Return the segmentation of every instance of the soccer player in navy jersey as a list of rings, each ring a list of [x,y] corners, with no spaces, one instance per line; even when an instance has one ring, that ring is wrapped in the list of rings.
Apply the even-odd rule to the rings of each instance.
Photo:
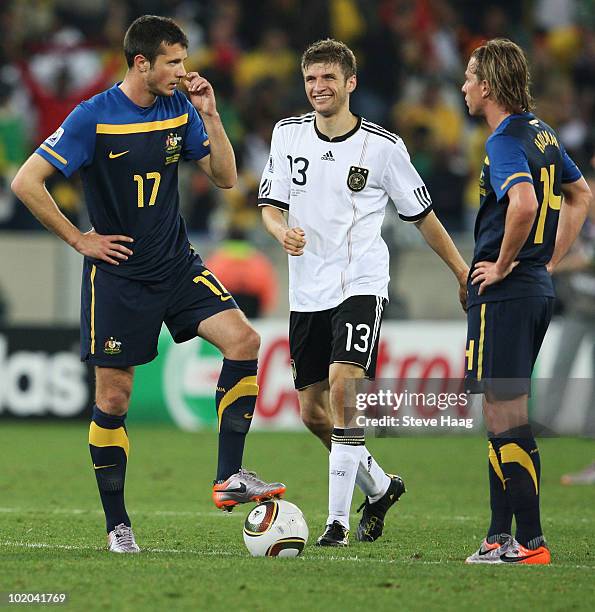
[[[540,483],[540,457],[528,418],[527,404],[532,370],[551,317],[554,295],[550,274],[575,240],[584,221],[591,202],[591,192],[579,170],[567,154],[555,131],[532,113],[528,65],[522,50],[508,39],[494,39],[476,49],[469,60],[462,89],[470,115],[484,117],[492,132],[486,143],[486,156],[480,178],[480,205],[475,227],[475,248],[468,286],[467,386],[470,392],[483,394],[483,410],[488,432],[491,523],[480,549],[466,560],[470,563],[549,564],[551,555],[542,532],[539,505]],[[516,523],[516,536],[510,536],[513,516]]]
[[[199,336],[219,347],[224,357],[216,394],[219,435],[218,469],[212,495],[217,507],[230,510],[235,504],[281,495],[286,489],[282,483],[267,484],[241,467],[245,439],[254,411],[258,387],[256,380],[259,337],[232,298],[191,247],[179,209],[177,172],[179,160],[194,160],[218,188],[232,188],[237,178],[234,153],[218,114],[213,87],[196,72],[185,72],[188,41],[183,31],[170,19],[147,15],[132,22],[123,42],[128,68],[124,81],[78,105],[56,132],[45,140],[19,171],[12,184],[12,189],[43,225],[84,256],[81,313],[81,358],[96,367],[96,398],[89,435],[90,452],[106,520],[109,549],[115,552],[138,552],[124,500],[124,485],[129,443],[125,422],[136,366],[151,361],[157,354],[157,340],[164,322],[177,343]],[[79,169],[93,229],[83,234],[69,222],[45,188],[45,181],[57,170],[69,177]],[[183,80],[187,86],[188,98],[177,90]]]

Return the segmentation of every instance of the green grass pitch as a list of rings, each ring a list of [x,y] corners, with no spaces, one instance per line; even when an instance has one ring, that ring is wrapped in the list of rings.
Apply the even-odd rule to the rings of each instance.
[[[540,440],[543,467],[542,508],[544,526],[554,557],[550,567],[513,566],[481,567],[465,565],[462,560],[478,546],[488,521],[486,441],[478,437],[371,439],[368,445],[384,468],[401,473],[409,490],[390,513],[383,538],[373,544],[352,543],[347,550],[318,549],[312,545],[324,526],[327,502],[327,460],[323,447],[308,433],[252,433],[247,441],[246,465],[268,479],[282,479],[289,487],[285,498],[302,508],[310,528],[310,541],[299,559],[254,559],[249,556],[242,541],[242,524],[249,508],[241,507],[228,516],[216,510],[210,499],[210,484],[215,466],[216,433],[186,434],[173,429],[136,426],[130,429],[131,451],[127,479],[127,504],[142,554],[122,556],[106,553],[103,518],[86,445],[86,425],[4,424],[0,426],[2,465],[0,476],[0,592],[67,592],[69,610],[390,610],[509,609],[588,610],[595,600],[595,492],[593,487],[561,487],[559,474],[578,469],[593,458],[593,443],[572,438]],[[353,510],[363,497],[356,490]],[[358,519],[352,515],[352,530]]]

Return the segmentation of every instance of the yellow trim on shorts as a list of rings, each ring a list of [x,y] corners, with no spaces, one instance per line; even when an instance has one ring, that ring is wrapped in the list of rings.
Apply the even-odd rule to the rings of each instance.
[[[485,317],[486,305],[485,303],[481,305],[480,318],[480,332],[478,352],[477,381],[479,381],[482,379],[483,369],[483,354],[484,350],[485,330]]]
[[[90,329],[91,339],[91,354],[94,355],[95,353],[95,294],[95,285],[94,283],[97,269],[94,264],[92,267],[90,279],[91,281],[91,310],[90,317],[91,325]]]

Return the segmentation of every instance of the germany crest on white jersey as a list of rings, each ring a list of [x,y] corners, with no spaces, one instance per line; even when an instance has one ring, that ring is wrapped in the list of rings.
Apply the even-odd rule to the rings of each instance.
[[[259,206],[272,206],[288,212],[289,227],[302,227],[307,241],[303,256],[289,256],[289,276],[290,308],[294,311],[311,312],[333,308],[353,295],[375,295],[388,298],[389,254],[380,232],[388,199],[393,201],[401,218],[410,222],[417,221],[430,212],[432,203],[426,186],[412,164],[402,139],[381,127],[360,117],[352,131],[331,140],[317,130],[315,112],[303,116],[284,119],[277,123],[273,131],[269,160],[264,170],[259,190]]]

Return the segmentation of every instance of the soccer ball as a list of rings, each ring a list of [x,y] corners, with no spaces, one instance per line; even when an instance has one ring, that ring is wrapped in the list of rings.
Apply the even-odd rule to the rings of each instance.
[[[243,534],[245,544],[252,556],[264,556],[297,557],[305,547],[309,533],[305,519],[300,509],[295,505],[284,500],[269,500],[258,505],[252,509],[246,518],[244,525]]]

